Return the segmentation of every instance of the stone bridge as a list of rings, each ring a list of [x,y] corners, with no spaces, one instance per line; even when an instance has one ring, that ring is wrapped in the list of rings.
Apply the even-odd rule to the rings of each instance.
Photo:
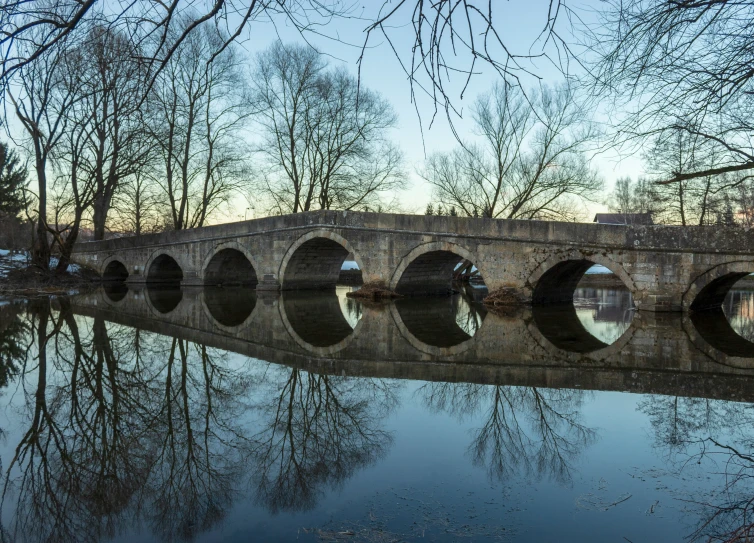
[[[734,283],[754,270],[754,231],[735,228],[656,226],[633,226],[387,214],[344,211],[317,211],[179,231],[77,244],[72,261],[98,271],[105,279],[189,285],[243,284],[261,290],[325,289],[334,287],[346,256],[352,254],[367,282],[377,281],[406,296],[449,292],[453,270],[464,259],[476,265],[490,291],[507,287],[523,301],[535,304],[571,302],[574,290],[585,272],[594,264],[601,264],[618,276],[632,293],[638,310],[675,311],[717,308]]]
[[[120,287],[72,297],[71,302],[76,313],[236,353],[256,359],[322,374],[519,386],[656,393],[754,402],[754,345],[735,333],[723,315],[705,314],[697,320],[691,315],[646,313],[636,315],[619,338],[608,346],[584,330],[572,306],[557,308],[518,307],[512,314],[479,313],[475,330],[460,328],[450,297],[426,301],[405,299],[385,304],[363,304],[347,299],[354,307],[344,309],[335,293],[257,292],[247,289],[160,289]]]

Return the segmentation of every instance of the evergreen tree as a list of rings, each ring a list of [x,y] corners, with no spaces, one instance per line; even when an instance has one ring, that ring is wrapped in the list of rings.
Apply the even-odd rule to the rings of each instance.
[[[19,163],[19,159],[15,152],[5,143],[0,142],[0,214],[8,214],[14,216],[18,215],[24,208],[23,188],[27,180],[27,171],[25,167]]]

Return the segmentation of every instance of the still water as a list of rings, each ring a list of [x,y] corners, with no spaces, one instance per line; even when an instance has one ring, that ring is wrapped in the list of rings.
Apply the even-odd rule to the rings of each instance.
[[[325,542],[452,541],[747,541],[754,531],[751,518],[754,495],[754,292],[733,291],[720,313],[696,317],[637,313],[626,290],[578,289],[573,307],[488,312],[480,302],[483,291],[468,285],[456,296],[438,299],[405,299],[386,304],[362,303],[346,297],[347,287],[332,293],[259,294],[234,289],[136,290],[123,287],[66,298],[0,301],[0,448],[2,541],[302,541]]]

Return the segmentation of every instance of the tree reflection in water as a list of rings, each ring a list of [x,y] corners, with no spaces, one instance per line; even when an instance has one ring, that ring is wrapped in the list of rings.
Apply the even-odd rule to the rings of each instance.
[[[749,542],[754,536],[754,404],[696,398],[661,396],[649,396],[639,403],[638,409],[648,416],[654,432],[655,445],[663,454],[668,462],[677,472],[686,474],[701,463],[706,467],[701,476],[708,479],[706,473],[718,471],[724,474],[724,486],[713,490],[706,495],[689,496],[685,499],[699,510],[701,520],[688,538],[693,541]]]
[[[25,359],[23,384],[30,422],[6,470],[2,499],[4,508],[16,494],[15,513],[3,533],[5,540],[99,541],[146,521],[163,540],[189,540],[222,517],[237,489],[233,485],[245,471],[239,418],[245,406],[240,400],[249,387],[243,370],[232,369],[222,355],[204,347],[119,326],[108,325],[101,319],[75,319],[65,298],[58,313],[42,303],[34,308],[30,318],[39,347],[36,356]]]
[[[374,463],[385,455],[392,443],[392,435],[382,428],[383,421],[398,404],[399,384],[390,380],[353,378],[312,374],[301,370],[270,365],[259,383],[253,406],[258,419],[258,431],[251,437],[253,463],[255,467],[254,481],[258,499],[273,513],[285,510],[307,510],[313,508],[327,487],[338,487],[358,470]]]
[[[6,387],[17,375],[20,370],[19,363],[31,345],[26,344],[29,339],[30,325],[20,314],[22,308],[18,305],[8,304],[0,307],[0,389]]]
[[[481,416],[482,425],[474,430],[473,438],[468,450],[475,464],[485,466],[491,478],[503,481],[519,476],[553,479],[561,483],[569,483],[572,477],[573,463],[579,455],[595,438],[595,431],[581,423],[581,408],[588,393],[578,390],[556,389],[543,389],[531,387],[496,386],[461,383],[429,383],[419,388],[418,393],[427,407],[436,412],[445,412],[460,419]]]
[[[188,541],[217,524],[238,496],[249,493],[248,482],[255,483],[258,500],[271,511],[311,508],[328,487],[337,487],[361,468],[384,456],[393,439],[382,427],[384,418],[397,406],[400,385],[393,381],[325,376],[279,366],[233,361],[226,353],[178,339],[105,322],[102,318],[75,318],[66,299],[59,300],[59,309],[53,310],[49,301],[36,302],[20,325],[6,326],[2,333],[24,336],[39,349],[15,350],[8,355],[19,376],[28,423],[4,472],[1,508],[14,510],[1,532],[3,541],[101,541],[146,525],[161,541]]]

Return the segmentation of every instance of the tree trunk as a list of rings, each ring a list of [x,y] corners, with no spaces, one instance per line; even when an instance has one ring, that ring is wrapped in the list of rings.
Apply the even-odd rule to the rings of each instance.
[[[55,274],[61,274],[66,272],[69,265],[72,251],[78,237],[81,218],[80,216],[76,216],[70,232],[63,243],[61,245],[61,252],[58,263],[55,269]]]

